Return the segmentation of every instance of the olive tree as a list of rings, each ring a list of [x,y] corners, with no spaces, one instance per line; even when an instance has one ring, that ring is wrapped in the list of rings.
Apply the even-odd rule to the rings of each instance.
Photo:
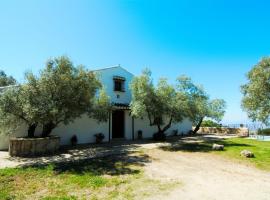
[[[144,70],[141,76],[135,77],[132,82],[130,86],[132,92],[131,113],[134,117],[148,117],[150,126],[157,126],[157,133],[153,136],[159,139],[165,138],[165,132],[170,128],[173,123],[181,122],[184,118],[188,116],[188,99],[185,94],[178,90],[172,85],[168,84],[167,79],[160,79],[157,86],[154,85],[151,76],[151,72],[148,70]]]
[[[77,118],[81,117],[81,115],[86,114],[101,121],[106,121],[108,118],[108,109],[110,108],[109,99],[102,89],[102,85],[98,80],[93,72],[87,70],[82,66],[77,66],[75,67],[68,57],[64,56],[48,60],[45,67],[37,77],[31,72],[26,74],[26,83],[16,89],[10,91],[10,99],[17,97],[18,101],[11,101],[14,103],[11,105],[12,111],[8,110],[2,110],[0,104],[0,113],[1,119],[3,115],[11,117],[2,121],[11,121],[15,118],[26,122],[31,130],[35,131],[35,127],[38,125],[42,126],[42,137],[46,137],[60,124],[67,124],[72,122]],[[6,97],[9,95],[5,91],[2,98],[4,103]],[[101,90],[98,96],[97,94],[98,90]],[[29,138],[34,134],[28,134]]]
[[[267,125],[269,125],[270,112],[270,57],[265,57],[267,58],[264,58],[250,70],[246,76],[247,76],[247,83],[241,86],[241,90],[243,95],[242,102],[242,106],[243,110],[247,112],[249,118],[250,118],[254,121],[259,121]]]
[[[209,118],[214,120],[218,122],[221,121],[221,120],[225,113],[226,103],[223,99],[215,99],[211,100],[201,85],[194,84],[190,78],[185,76],[182,76],[178,78],[179,86],[179,90],[186,95],[189,99],[189,119],[192,120],[193,124],[195,125],[195,129],[193,131],[194,135],[199,130],[202,123],[205,118]]]
[[[15,79],[11,76],[7,76],[5,72],[2,70],[0,70],[0,87],[12,85],[15,85],[17,83]]]
[[[42,136],[44,137],[49,135],[55,127],[56,128],[60,123],[67,124],[71,122],[82,115],[87,113],[89,116],[94,117],[101,121],[106,120],[108,117],[106,109],[101,109],[108,105],[108,100],[105,94],[101,92],[98,99],[96,95],[98,90],[99,90],[103,87],[93,72],[87,70],[82,66],[74,67],[73,63],[66,57],[59,57],[48,61],[44,70],[41,71],[38,83],[38,87],[39,93],[42,98],[40,98],[40,108],[39,106],[40,116],[38,122],[43,125]]]
[[[3,91],[0,95],[0,123],[1,129],[0,131],[6,133],[11,134],[19,127],[25,124],[28,126],[28,137],[34,137],[34,133],[37,126],[37,113],[35,108],[37,107],[37,103],[33,97],[32,91],[28,90],[25,86],[20,85],[13,87],[11,87]]]

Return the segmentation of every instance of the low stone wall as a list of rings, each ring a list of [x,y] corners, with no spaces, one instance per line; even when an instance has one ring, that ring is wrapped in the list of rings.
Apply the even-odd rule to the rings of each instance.
[[[232,134],[237,135],[241,137],[247,137],[249,135],[249,131],[248,128],[228,128],[220,127],[222,128],[218,127],[201,127],[199,131],[198,132],[198,133],[205,134],[218,134],[223,135]]]
[[[12,138],[10,139],[9,150],[9,154],[12,156],[16,156],[25,157],[42,155],[47,154],[52,154],[58,151],[60,144],[60,137],[56,136],[49,136],[51,137],[41,138]]]

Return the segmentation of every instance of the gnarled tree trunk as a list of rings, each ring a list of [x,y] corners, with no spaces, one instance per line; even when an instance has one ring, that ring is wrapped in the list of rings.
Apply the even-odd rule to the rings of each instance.
[[[53,122],[48,122],[48,123],[43,125],[42,135],[40,136],[45,137],[49,136],[52,131],[56,126]]]
[[[172,118],[171,118],[168,124],[162,128],[161,129],[161,125],[159,124],[157,124],[158,130],[158,132],[154,134],[154,139],[157,140],[165,140],[166,138],[165,132],[171,127],[172,122]]]
[[[203,121],[204,117],[202,117],[199,121],[194,130],[193,129],[193,134],[196,134],[200,128],[201,125]]]
[[[34,123],[28,126],[28,136],[29,138],[33,138],[35,135],[34,136],[35,130],[38,124],[36,123]]]

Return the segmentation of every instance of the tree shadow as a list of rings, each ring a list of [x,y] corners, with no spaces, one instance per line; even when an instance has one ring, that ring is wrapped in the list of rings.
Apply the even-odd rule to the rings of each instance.
[[[102,145],[95,148],[90,148],[86,146],[77,149],[73,148],[67,148],[57,155],[48,157],[26,158],[12,158],[15,159],[21,159],[27,161],[19,166],[25,169],[27,168],[44,169],[51,165],[53,171],[56,175],[64,173],[74,174],[79,175],[87,174],[96,175],[109,175],[113,176],[118,175],[132,174],[136,174],[140,173],[140,169],[137,167],[143,167],[146,163],[151,162],[150,157],[146,154],[134,150],[136,145],[129,145],[124,144],[120,145],[110,145],[110,147]]]
[[[171,143],[168,145],[164,146],[160,146],[159,148],[165,151],[175,151],[192,152],[207,152],[212,151],[212,148],[210,144],[206,144],[197,142],[192,143],[188,143],[182,142],[184,143]]]
[[[65,163],[60,163],[54,164],[54,170],[56,174],[67,173],[77,174],[82,175],[87,173],[91,173],[93,175],[109,175],[113,176],[118,175],[133,174],[137,174],[141,171],[137,168],[131,167],[134,166],[144,166],[146,162],[150,162],[149,156],[147,155],[136,155],[120,154],[118,155],[109,156],[98,158],[88,159],[84,160],[76,161]]]
[[[174,151],[193,152],[209,152],[214,150],[212,150],[212,146],[215,142],[217,144],[224,145],[224,151],[226,151],[226,148],[235,147],[252,147],[253,145],[242,143],[227,141],[227,140],[223,138],[219,138],[200,136],[194,136],[190,137],[184,137],[177,140],[178,141],[172,140],[167,140],[168,144],[167,145],[161,146],[159,148],[165,151]]]

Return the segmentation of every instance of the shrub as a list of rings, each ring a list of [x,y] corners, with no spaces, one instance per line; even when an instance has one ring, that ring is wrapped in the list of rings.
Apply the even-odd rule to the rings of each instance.
[[[73,146],[77,145],[78,139],[76,135],[73,135],[70,140],[71,142],[72,147]]]
[[[201,125],[201,127],[218,127],[216,128],[221,127],[221,125],[211,120],[204,120]]]
[[[258,129],[258,130],[257,134],[260,135],[269,135],[270,137],[270,128],[265,128],[267,129]]]
[[[96,142],[97,144],[102,143],[102,142],[105,137],[103,133],[98,133],[94,135],[96,139]]]

